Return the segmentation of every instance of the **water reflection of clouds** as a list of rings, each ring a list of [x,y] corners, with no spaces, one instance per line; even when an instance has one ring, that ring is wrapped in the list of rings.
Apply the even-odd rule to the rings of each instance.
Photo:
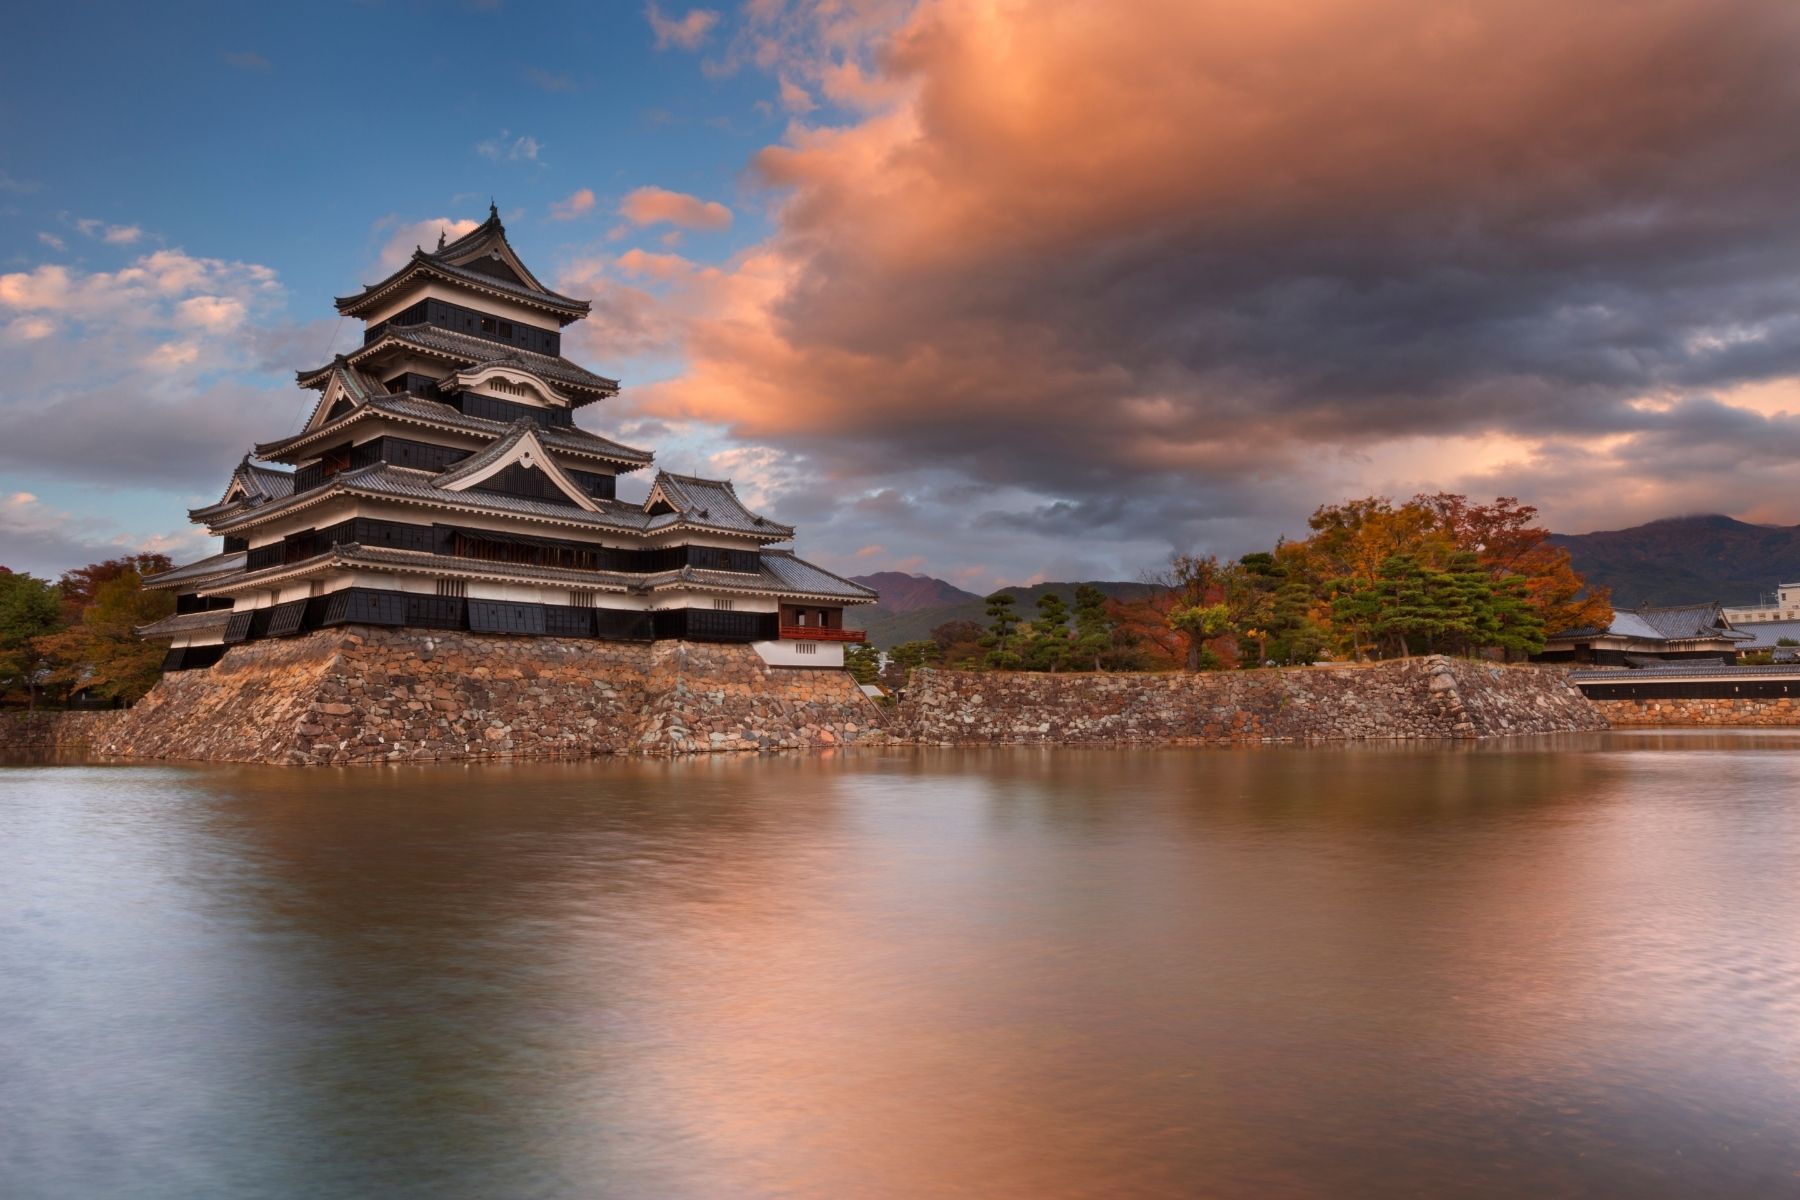
[[[251,1194],[554,1195],[817,1197],[1386,1195],[1400,1177],[1438,1195],[1675,1194],[1798,1170],[1768,1139],[1797,1104],[1800,816],[1788,812],[1800,755],[1727,753],[1692,738],[1636,750],[1616,736],[1479,746],[895,753],[354,771],[115,772],[112,784],[71,773],[68,799],[0,815],[36,854],[61,854],[87,883],[56,909],[112,931],[105,944],[52,928],[40,938],[70,954],[105,945],[88,975],[38,972],[40,1078],[73,1059],[60,1042],[106,1015],[81,989],[151,981],[140,1008],[174,1022],[109,1044],[153,1063],[176,1112],[145,1122],[141,1090],[82,1092],[90,1129],[151,1129],[163,1140],[117,1142],[139,1166],[170,1144]],[[55,901],[60,871],[30,877]],[[121,785],[167,779],[133,800]]]

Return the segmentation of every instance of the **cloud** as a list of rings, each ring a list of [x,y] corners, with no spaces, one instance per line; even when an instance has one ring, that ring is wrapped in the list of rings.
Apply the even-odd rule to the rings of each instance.
[[[40,243],[54,250],[61,251],[66,249],[66,243],[63,238],[53,233],[40,231],[36,236]]]
[[[732,211],[723,204],[653,186],[646,186],[634,190],[625,197],[619,209],[620,214],[633,223],[641,226],[665,222],[687,228],[714,230],[728,228],[732,222]]]
[[[655,35],[655,47],[660,50],[673,46],[689,51],[697,49],[720,20],[720,13],[707,9],[691,9],[679,19],[672,19],[664,15],[659,6],[653,2],[646,6],[645,15]]]
[[[389,215],[376,222],[374,228],[377,234],[388,232],[377,253],[375,268],[385,274],[397,269],[407,261],[416,249],[435,247],[441,234],[451,241],[475,229],[479,223],[467,218],[434,217],[415,221],[405,221],[396,215]]]
[[[30,194],[41,190],[42,185],[39,181],[19,178],[4,170],[0,170],[0,192],[4,192],[16,194]]]
[[[91,218],[79,218],[72,221],[73,226],[85,236],[99,239],[111,245],[130,245],[140,240],[144,236],[142,228],[135,225],[109,225],[100,220]],[[60,238],[54,243],[46,240],[50,235],[39,234],[39,239],[54,248],[61,249]]]
[[[497,136],[478,143],[475,148],[478,154],[493,161],[506,161],[538,163],[542,145],[537,139],[528,135],[512,136],[508,130],[502,130]]]
[[[124,530],[105,518],[62,510],[47,504],[28,490],[0,496],[0,563],[43,579],[54,579],[67,569],[128,554],[155,552],[169,553],[177,562],[208,553],[208,541],[200,529],[190,526],[145,533]]]
[[[227,64],[242,70],[267,72],[272,69],[269,61],[259,53],[247,51],[226,52],[221,56]]]
[[[571,220],[589,215],[597,205],[594,192],[588,188],[582,188],[563,200],[551,204],[551,217],[557,220]]]
[[[667,280],[688,275],[694,268],[694,264],[689,260],[678,255],[646,252],[640,249],[632,249],[619,256],[617,263],[619,269],[629,276]]]
[[[0,341],[0,366],[12,384],[0,398],[0,419],[9,435],[0,441],[0,475],[72,479],[102,488],[139,484],[192,487],[197,479],[221,475],[251,441],[270,437],[268,395],[243,379],[262,368],[253,329],[275,318],[285,300],[278,277],[264,265],[196,256],[175,248],[141,256],[115,272],[89,272],[50,262],[0,276],[0,315],[8,335]]]
[[[1518,489],[1565,529],[1587,521],[1624,523],[1695,505],[1745,511],[1760,497],[1794,495],[1788,422],[1729,402],[1737,388],[1800,377],[1800,219],[1789,202],[1800,176],[1786,133],[1800,120],[1800,88],[1787,65],[1800,45],[1800,13],[1785,4],[1745,4],[1728,23],[1700,0],[1443,6],[1424,0],[1346,0],[1307,8],[1157,1],[1136,7],[943,2],[845,5],[745,18],[767,45],[736,44],[742,61],[862,114],[831,128],[795,124],[751,166],[778,199],[773,236],[659,299],[686,369],[628,394],[634,413],[700,425],[813,462],[817,495],[899,490],[913,501],[872,530],[822,507],[814,536],[846,554],[876,537],[898,553],[949,546],[1024,566],[1072,541],[1095,567],[1133,574],[1175,545],[1238,552],[1300,530],[1312,505],[1391,485]]]
[[[779,97],[783,109],[791,114],[803,115],[812,111],[818,106],[806,89],[783,75],[779,80]]]
[[[566,74],[552,72],[544,68],[533,66],[526,69],[526,78],[537,87],[548,92],[560,94],[571,94],[579,90],[574,78]]]

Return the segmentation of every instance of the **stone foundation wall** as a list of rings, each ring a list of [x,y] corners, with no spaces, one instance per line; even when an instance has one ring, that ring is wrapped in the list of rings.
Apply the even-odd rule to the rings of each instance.
[[[1557,671],[1431,658],[1366,666],[1185,674],[994,674],[918,671],[901,706],[883,710],[867,699],[846,672],[768,666],[749,646],[669,642],[642,644],[352,627],[239,645],[212,668],[171,674],[129,712],[61,714],[33,734],[47,748],[129,758],[311,764],[683,754],[880,744],[1134,743],[1223,744],[1380,738],[1452,739],[1604,729],[1607,721]]]
[[[127,715],[124,710],[100,710],[96,711],[0,711],[0,755],[55,756],[86,755],[93,743]]]
[[[1440,657],[1368,665],[1189,674],[992,674],[938,671],[917,672],[896,717],[895,732],[923,744],[1114,743],[1240,744],[1249,742],[1392,738],[1475,738],[1513,734],[1601,730],[1607,725],[1594,706],[1564,681],[1564,672],[1524,666],[1507,667]]]
[[[1758,727],[1800,726],[1800,698],[1779,697],[1765,698],[1736,697],[1713,699],[1610,699],[1589,701],[1614,726],[1725,726]]]
[[[747,646],[664,642],[646,644],[351,627],[234,646],[213,668],[169,674],[90,749],[118,757],[309,764],[662,754],[840,745],[884,739],[874,706],[845,672],[769,667]]]

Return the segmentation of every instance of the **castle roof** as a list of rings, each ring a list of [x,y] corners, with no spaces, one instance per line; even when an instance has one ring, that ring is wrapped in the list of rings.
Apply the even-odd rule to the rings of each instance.
[[[517,517],[530,521],[641,535],[684,529],[733,534],[764,542],[780,541],[792,536],[793,529],[763,518],[761,524],[739,504],[734,512],[701,508],[648,512],[646,507],[614,500],[595,500],[593,511],[569,504],[490,491],[451,491],[434,485],[438,473],[376,463],[334,475],[325,485],[297,495],[280,504],[222,514],[212,526],[214,532],[234,531],[289,512],[302,510],[339,495],[391,500],[453,510]]]
[[[213,579],[205,586],[213,592],[256,588],[343,568],[370,568],[424,574],[440,577],[541,581],[621,594],[691,589],[857,604],[875,602],[876,592],[798,558],[788,551],[762,551],[757,572],[737,572],[686,567],[651,573],[583,570],[464,557],[341,542],[306,559]]]
[[[654,515],[661,513],[677,514],[690,522],[733,531],[761,535],[773,533],[782,538],[793,536],[794,527],[781,525],[748,510],[739,499],[731,482],[658,471],[645,504],[646,511]]]
[[[385,417],[404,424],[494,438],[507,433],[508,422],[466,414],[442,402],[404,393],[384,393],[325,424],[284,439],[256,445],[255,453],[262,458],[277,458],[329,440],[367,419]],[[622,445],[576,426],[551,426],[539,428],[539,438],[547,448],[607,460],[623,471],[635,470],[653,461],[652,452]]]
[[[324,388],[339,361],[354,367],[373,358],[385,350],[397,346],[454,362],[463,367],[515,367],[570,393],[571,404],[578,405],[618,394],[619,382],[600,376],[564,359],[425,324],[388,326],[375,340],[319,368],[296,372],[296,381],[304,388]]]
[[[493,295],[546,312],[564,325],[587,316],[591,303],[554,292],[539,281],[511,247],[496,209],[491,205],[489,218],[470,232],[430,252],[418,247],[406,263],[387,277],[335,302],[340,314],[360,317],[417,279],[439,278],[476,291]]]
[[[244,506],[257,506],[282,500],[292,496],[294,489],[294,478],[292,472],[253,462],[250,454],[246,454],[229,478],[220,500],[211,505],[189,510],[190,520],[201,521]]]

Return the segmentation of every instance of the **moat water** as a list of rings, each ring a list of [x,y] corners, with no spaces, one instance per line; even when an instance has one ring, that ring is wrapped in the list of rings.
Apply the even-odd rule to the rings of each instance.
[[[930,1200],[934,1198],[1763,1197],[1800,1195],[1800,735],[1668,731],[1427,748],[926,752],[390,770],[53,766],[0,769],[0,1197],[38,1198],[627,1198],[631,1200]]]

